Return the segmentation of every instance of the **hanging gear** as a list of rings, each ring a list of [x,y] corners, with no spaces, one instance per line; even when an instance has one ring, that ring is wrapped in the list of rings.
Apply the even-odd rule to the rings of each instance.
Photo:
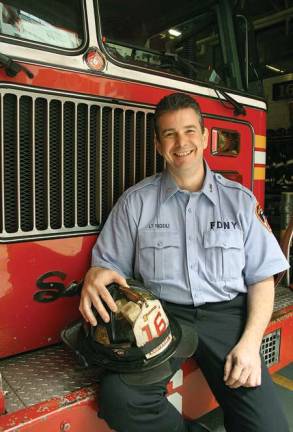
[[[145,375],[144,382],[156,382],[173,373],[168,360],[173,357],[187,358],[193,354],[197,345],[197,336],[191,328],[182,327],[177,320],[164,310],[161,302],[149,291],[143,288],[142,284],[136,281],[128,280],[128,288],[113,284],[107,287],[116,304],[118,310],[115,314],[105,305],[110,317],[109,323],[105,323],[96,311],[97,325],[94,327],[82,321],[75,322],[64,330],[61,335],[64,342],[74,350],[84,367],[94,367],[98,366],[122,373],[129,377],[129,383],[141,383],[141,372]]]

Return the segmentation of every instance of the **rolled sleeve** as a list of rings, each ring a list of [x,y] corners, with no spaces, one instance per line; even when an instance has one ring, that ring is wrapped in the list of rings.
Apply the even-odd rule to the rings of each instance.
[[[124,277],[132,277],[133,273],[133,267],[137,227],[133,217],[128,210],[127,202],[122,195],[112,210],[101,232],[100,233],[92,251],[92,255],[91,266],[106,268],[116,271]]]
[[[251,201],[249,209],[250,213],[250,223],[248,227],[247,235],[245,241],[245,258],[244,279],[247,286],[257,283],[263,280],[289,268],[289,265],[275,237],[266,223],[265,220],[258,216],[256,211],[258,204],[255,198],[251,196]]]

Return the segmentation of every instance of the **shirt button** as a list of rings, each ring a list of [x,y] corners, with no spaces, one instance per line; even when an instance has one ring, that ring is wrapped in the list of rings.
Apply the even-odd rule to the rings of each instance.
[[[164,242],[160,241],[157,243],[157,247],[158,245],[159,247],[163,245],[163,243]]]
[[[190,236],[188,237],[189,241],[192,241],[192,236]]]
[[[190,208],[188,208],[188,212],[191,213],[192,211],[192,209]]]

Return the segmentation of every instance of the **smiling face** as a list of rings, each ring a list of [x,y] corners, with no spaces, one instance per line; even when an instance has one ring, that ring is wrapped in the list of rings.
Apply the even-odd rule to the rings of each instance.
[[[203,162],[203,152],[208,143],[208,133],[207,129],[202,130],[198,116],[192,107],[175,110],[166,112],[159,117],[158,124],[159,136],[156,137],[156,147],[158,152],[165,160],[170,171],[175,177],[190,176],[199,173],[204,173]]]

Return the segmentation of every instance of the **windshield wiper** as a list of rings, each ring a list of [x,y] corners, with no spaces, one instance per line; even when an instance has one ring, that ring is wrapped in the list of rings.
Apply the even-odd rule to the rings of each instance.
[[[234,116],[242,115],[246,115],[246,111],[243,105],[227,94],[224,90],[216,88],[215,83],[212,87],[216,93],[221,103],[225,105],[226,108],[228,108],[224,103],[222,99],[219,95],[219,93],[224,97],[226,101],[230,103],[234,109]],[[199,63],[193,62],[182,57],[176,53],[164,53],[164,56],[172,58],[179,64],[184,66],[196,76],[197,72],[198,72],[197,68],[204,68],[205,66]],[[215,77],[220,78],[215,72]],[[211,77],[209,81],[211,82]]]
[[[244,107],[241,103],[238,102],[223,90],[222,89],[218,89],[214,87],[214,89],[218,97],[218,98],[223,105],[226,106],[223,101],[219,95],[219,92],[234,108],[234,114],[235,116],[242,115],[246,115],[246,111]]]
[[[9,57],[9,56],[0,53],[0,63],[4,68],[8,76],[13,77],[17,75],[20,71],[23,71],[28,77],[32,79],[34,76],[32,72],[27,68]]]

